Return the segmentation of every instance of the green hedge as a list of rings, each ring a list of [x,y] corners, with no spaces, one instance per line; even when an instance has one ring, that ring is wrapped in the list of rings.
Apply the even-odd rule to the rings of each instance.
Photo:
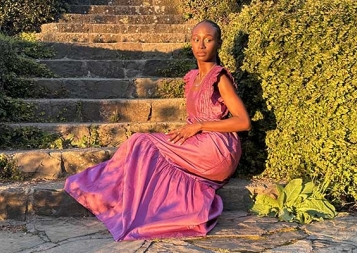
[[[184,14],[187,19],[192,19],[200,21],[205,19],[209,19],[219,23],[223,23],[227,22],[228,16],[232,13],[236,13],[240,11],[241,7],[245,4],[250,3],[251,0],[224,0],[218,1],[196,0],[185,0],[180,2],[180,6]]]
[[[327,177],[330,184],[330,195],[340,199],[351,197],[357,200],[357,105],[357,14],[357,2],[353,0],[280,0],[278,1],[256,1],[243,9],[240,14],[231,16],[231,21],[225,32],[227,36],[222,57],[230,68],[236,69],[242,65],[242,70],[235,73],[243,90],[243,97],[252,115],[255,124],[251,136],[257,140],[266,130],[265,143],[259,142],[257,147],[266,145],[266,150],[260,150],[262,158],[266,152],[266,159],[263,176],[279,180],[289,180],[300,177],[320,182]],[[242,157],[247,170],[250,165],[255,166],[254,162]],[[243,51],[244,43],[248,43]]]
[[[14,35],[23,32],[28,32],[39,31],[41,24],[52,21],[60,17],[60,16],[66,9],[66,5],[65,0],[0,0],[0,32],[10,35]]]

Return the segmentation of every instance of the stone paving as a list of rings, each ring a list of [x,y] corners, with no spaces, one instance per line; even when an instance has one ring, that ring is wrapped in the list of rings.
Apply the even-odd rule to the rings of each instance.
[[[0,221],[0,253],[30,253],[34,252],[59,253],[67,252],[84,253],[101,253],[122,252],[128,253],[179,252],[186,253],[205,252],[299,252],[303,253],[312,252],[322,253],[333,252],[357,252],[357,217],[342,212],[336,219],[304,225],[294,223],[280,222],[273,218],[260,217],[239,211],[226,212],[222,214],[216,227],[205,237],[158,240],[148,241],[144,240],[115,242],[102,223],[94,217],[83,217],[79,218],[67,217],[54,218],[56,217],[33,216],[26,221],[18,221],[10,220]]]

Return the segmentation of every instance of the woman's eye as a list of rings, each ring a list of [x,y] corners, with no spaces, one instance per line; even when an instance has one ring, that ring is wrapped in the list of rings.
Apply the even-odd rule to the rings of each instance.
[[[203,41],[205,42],[203,43],[209,43],[213,41],[213,40],[209,38],[205,38]],[[192,41],[196,43],[200,42],[200,39],[198,38],[193,38]]]

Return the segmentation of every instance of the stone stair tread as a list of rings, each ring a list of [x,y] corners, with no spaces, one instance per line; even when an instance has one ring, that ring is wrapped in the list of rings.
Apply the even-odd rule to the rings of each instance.
[[[24,78],[24,80],[29,80],[38,81],[43,80],[43,81],[66,80],[74,80],[81,81],[79,80],[88,81],[135,81],[146,80],[148,79],[153,81],[162,80],[181,80],[184,78],[180,77],[144,77],[124,78],[109,78],[104,77],[100,78],[96,77],[35,77],[31,78]]]
[[[160,58],[158,53],[162,53],[162,56],[167,56],[171,57],[176,53],[173,51],[182,51],[182,49],[186,47],[186,43],[167,42],[163,43],[161,42],[153,43],[131,42],[103,43],[87,43],[73,42],[69,43],[51,42],[42,42],[58,51],[59,50],[63,51],[58,53],[61,57],[65,56],[69,58],[75,57],[76,58],[81,58],[88,57],[88,59],[91,59],[92,55],[84,54],[83,56],[83,51],[89,51],[90,54],[95,54],[96,57],[109,59],[116,58],[122,58],[126,59],[132,54],[136,52],[138,53],[147,54],[152,57],[151,53],[156,52],[158,56],[155,57]],[[73,55],[73,53],[78,53],[78,56]],[[133,57],[138,58],[135,54]],[[59,57],[56,54],[55,58]],[[143,57],[140,55],[139,59]],[[105,54],[101,57],[99,56]]]
[[[112,33],[125,34],[146,33],[150,32],[167,33],[187,33],[191,32],[192,28],[192,24],[89,24],[72,22],[70,23],[53,23],[43,24],[41,27],[41,33],[52,32],[73,33],[77,32],[92,33]]]
[[[168,42],[175,43],[182,43],[189,42],[189,38],[187,33],[148,33],[130,33],[132,34],[124,33],[123,34],[117,33],[94,33],[78,32],[74,33],[68,32],[50,32],[44,33],[36,34],[37,39],[41,41],[55,42],[72,43],[70,42],[93,43],[110,43],[125,42],[158,43],[164,43]]]
[[[67,149],[70,147],[101,147],[108,148],[117,147],[135,133],[154,133],[165,133],[183,126],[187,121],[180,121],[158,122],[135,122],[113,123],[96,122],[90,123],[77,122],[59,123],[8,123],[4,123],[4,125],[15,132],[17,130],[24,130],[25,132],[29,130],[35,131],[33,130],[39,131],[47,137],[48,146],[52,146],[61,149]],[[7,150],[14,151],[15,147],[10,146],[5,149]],[[21,145],[26,147],[26,142]]]
[[[178,74],[173,71],[167,72],[168,67],[178,64],[186,66],[194,66],[194,63],[192,59],[149,59],[127,60],[116,59],[104,60],[66,59],[48,59],[40,60],[37,62],[44,64],[59,77],[94,77],[117,78],[155,77],[162,77],[165,70],[167,77],[178,77]]]
[[[92,5],[169,5],[174,3],[176,3],[171,0],[122,0],[67,0],[67,3],[73,5],[79,5],[83,4]]]
[[[88,211],[70,197],[63,189],[64,183],[64,178],[57,180],[37,180],[21,182],[0,183],[0,196],[4,201],[0,201],[0,220],[5,219],[12,219],[23,220],[30,215],[65,216],[76,216],[91,215]],[[224,210],[229,211],[236,210],[247,211],[251,204],[250,194],[260,189],[267,189],[265,182],[253,182],[243,179],[232,178],[229,183],[217,191],[217,194],[221,196],[224,204]]]
[[[42,42],[47,44],[55,50],[55,56],[51,59],[60,59],[97,60],[101,60],[105,59],[109,60],[120,59],[132,60],[155,59],[177,59],[188,58],[187,48],[185,43],[151,43],[131,42],[109,43],[77,43],[75,42],[65,43]]]
[[[75,121],[88,122],[126,122],[130,121],[145,122],[158,122],[176,120],[184,120],[186,116],[185,100],[181,98],[155,99],[95,99],[65,98],[63,99],[23,99],[22,102],[29,107],[27,117],[22,121],[31,122],[71,122]]]
[[[161,98],[170,97],[167,93],[167,89],[175,89],[176,95],[183,97],[183,90],[181,90],[184,84],[183,78],[162,78],[158,77],[150,78],[101,78],[76,77],[72,78],[38,78],[26,79],[32,81],[35,89],[39,91],[37,97],[46,98],[72,98],[95,99],[112,99],[116,98],[129,99]]]
[[[171,121],[167,122],[163,121],[165,122],[123,122],[117,123],[95,122],[90,122],[92,123],[84,122],[54,122],[46,123],[42,122],[36,123],[38,122],[30,122],[8,123],[1,123],[7,126],[22,127],[53,127],[78,126],[82,126],[89,127],[94,125],[97,126],[107,126],[109,125],[114,127],[117,126],[134,126],[139,125],[137,126],[164,125],[171,125],[182,124],[186,121]]]
[[[98,14],[87,14],[65,13],[59,21],[59,23],[69,23],[76,22],[80,23],[103,24],[174,24],[191,23],[186,21],[182,15],[178,14],[172,14],[144,15],[120,15]]]
[[[124,98],[102,99],[94,99],[74,98],[47,98],[45,99],[41,98],[24,98],[26,99],[22,99],[22,101],[27,102],[58,102],[62,101],[67,102],[75,102],[79,101],[88,102],[102,102],[106,103],[125,102],[131,103],[135,104],[142,103],[150,102],[148,103],[155,102],[164,102],[162,101],[168,102],[172,101],[173,102],[185,102],[185,98],[164,98],[166,99],[158,98],[138,98],[134,99]]]
[[[111,15],[134,14],[149,15],[168,14],[178,14],[177,8],[173,6],[165,5],[134,5],[135,4],[127,5],[114,4],[110,5],[88,5],[83,4],[79,5],[68,5],[68,13],[89,14],[102,14]]]

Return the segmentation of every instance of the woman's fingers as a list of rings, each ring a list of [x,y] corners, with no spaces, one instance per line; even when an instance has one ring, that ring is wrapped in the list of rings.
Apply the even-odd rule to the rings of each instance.
[[[170,136],[169,137],[168,141],[172,142],[173,143],[181,142],[179,143],[181,144],[187,139],[183,133],[178,130],[173,130],[175,131],[172,131],[166,134]]]

